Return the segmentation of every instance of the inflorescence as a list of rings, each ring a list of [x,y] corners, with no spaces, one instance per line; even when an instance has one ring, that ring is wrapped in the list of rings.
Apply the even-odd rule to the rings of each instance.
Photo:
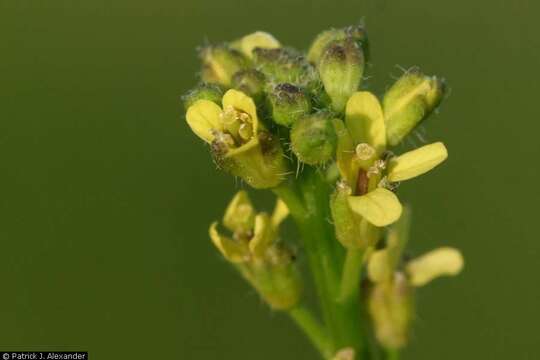
[[[202,62],[201,83],[184,97],[187,123],[195,134],[208,144],[214,162],[222,169],[256,189],[270,189],[278,196],[275,208],[271,214],[256,211],[245,190],[238,192],[231,201],[220,224],[216,222],[210,226],[210,239],[224,257],[232,264],[272,309],[289,312],[326,359],[374,359],[378,352],[394,354],[407,343],[414,314],[414,290],[441,275],[454,275],[462,271],[463,261],[460,251],[445,246],[411,260],[403,257],[410,223],[410,210],[402,205],[396,194],[397,184],[426,173],[443,162],[449,156],[443,142],[432,143],[398,155],[394,153],[396,147],[425,119],[438,107],[445,93],[444,81],[435,76],[426,76],[417,69],[407,71],[379,98],[362,87],[369,47],[366,31],[361,25],[344,28],[327,30],[317,36],[306,53],[284,46],[269,33],[255,32],[232,42],[205,46],[199,53]],[[321,305],[322,322],[305,307],[302,301],[303,278],[290,245],[279,236],[279,225],[290,215],[298,225]],[[379,344],[375,346],[368,339],[372,332]]]

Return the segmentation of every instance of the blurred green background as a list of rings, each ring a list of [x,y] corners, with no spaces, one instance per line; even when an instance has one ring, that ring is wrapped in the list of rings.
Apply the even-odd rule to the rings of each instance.
[[[440,280],[419,292],[419,319],[404,359],[538,359],[540,289],[538,283],[540,246],[537,228],[539,192],[539,78],[540,42],[539,3],[525,0],[438,1],[418,0],[293,1],[109,0],[0,0],[0,349],[56,349],[89,350],[93,359],[316,359],[314,351],[284,315],[271,313],[218,255],[207,238],[207,224],[219,217],[238,184],[215,170],[205,148],[184,123],[180,95],[195,84],[198,67],[195,48],[206,41],[220,42],[258,29],[270,31],[283,42],[304,49],[321,29],[366,21],[373,49],[369,83],[378,95],[407,67],[418,65],[427,73],[445,76],[452,91],[438,114],[422,128],[425,141],[444,140],[451,151],[449,161],[436,171],[401,186],[400,195],[414,206],[412,251],[416,254],[445,243],[462,249],[467,259],[466,271],[458,278]],[[269,205],[269,195],[255,198]]]

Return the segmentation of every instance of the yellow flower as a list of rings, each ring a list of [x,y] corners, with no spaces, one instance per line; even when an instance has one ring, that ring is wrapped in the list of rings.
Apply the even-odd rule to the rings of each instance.
[[[369,309],[372,317],[379,342],[388,348],[401,348],[406,344],[411,323],[414,318],[414,304],[413,300],[414,288],[422,286],[434,279],[441,276],[449,276],[456,275],[462,270],[464,262],[461,253],[456,249],[448,247],[441,247],[408,262],[400,270],[400,265],[403,250],[407,242],[409,217],[407,212],[399,222],[389,229],[385,248],[375,251],[370,255],[368,263],[368,277],[374,285],[369,297]]]
[[[222,101],[222,107],[209,100],[198,100],[188,108],[186,116],[187,122],[195,134],[210,145],[217,164],[234,175],[241,177],[250,185],[256,188],[267,188],[277,186],[282,180],[287,170],[284,163],[282,150],[277,138],[267,131],[259,121],[255,104],[252,98],[237,90],[231,89],[224,94]]]
[[[351,194],[348,199],[349,205],[352,211],[366,219],[370,223],[378,227],[386,226],[396,221],[401,215],[402,207],[398,199],[393,192],[387,189],[390,183],[409,179],[429,171],[447,158],[447,152],[444,144],[437,142],[406,153],[397,157],[386,160],[387,135],[384,114],[379,100],[369,92],[364,91],[354,93],[347,102],[345,113],[345,121],[335,120],[335,127],[338,135],[337,164],[342,178],[350,189]]]
[[[216,247],[227,260],[235,265],[244,277],[259,293],[264,300],[274,309],[288,309],[294,306],[299,300],[301,289],[301,283],[299,274],[294,264],[291,252],[278,241],[278,230],[281,223],[289,214],[289,210],[279,198],[272,215],[265,213],[256,213],[246,192],[241,190],[235,196],[230,203],[223,218],[223,225],[231,232],[232,236],[224,235],[217,230],[218,223],[214,222],[210,227],[209,232],[211,240]]]

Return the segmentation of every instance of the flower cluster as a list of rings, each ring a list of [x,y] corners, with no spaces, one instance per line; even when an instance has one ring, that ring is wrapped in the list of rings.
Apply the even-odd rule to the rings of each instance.
[[[229,204],[222,221],[224,227],[231,232],[231,236],[224,235],[218,231],[218,223],[214,221],[209,230],[211,240],[226,259],[236,266],[247,281],[252,284],[266,302],[274,309],[282,310],[292,308],[299,300],[301,289],[300,277],[293,260],[294,256],[293,252],[278,240],[278,229],[280,224],[288,215],[288,209],[282,201],[278,200],[272,215],[263,212],[256,213],[246,192],[240,190]]]
[[[414,312],[412,289],[425,284],[437,276],[458,274],[464,264],[458,250],[444,247],[407,262],[403,262],[403,250],[406,244],[409,213],[396,196],[396,185],[432,170],[448,157],[447,149],[442,142],[435,142],[398,155],[392,150],[437,108],[445,93],[444,81],[435,76],[428,76],[416,69],[407,70],[380,98],[361,87],[370,48],[366,32],[361,25],[324,31],[316,37],[307,53],[284,46],[270,34],[259,31],[227,43],[206,46],[199,51],[202,63],[201,83],[184,97],[187,123],[195,134],[208,145],[215,163],[222,169],[257,189],[272,189],[279,197],[273,214],[256,213],[245,191],[240,191],[228,206],[222,224],[231,234],[222,234],[215,222],[210,228],[210,237],[223,256],[232,263],[273,309],[289,311],[326,358],[353,359],[362,347],[361,341],[345,334],[353,328],[342,323],[361,319],[341,318],[339,314],[364,306],[368,309],[377,339],[385,349],[397,349],[405,346]],[[321,331],[314,331],[315,322],[305,318],[305,312],[300,311],[302,281],[291,251],[278,238],[278,227],[290,212],[300,229],[319,295],[325,323]],[[359,296],[362,288],[368,289],[364,296]],[[361,279],[364,267],[368,274]],[[360,288],[361,280],[368,284]]]

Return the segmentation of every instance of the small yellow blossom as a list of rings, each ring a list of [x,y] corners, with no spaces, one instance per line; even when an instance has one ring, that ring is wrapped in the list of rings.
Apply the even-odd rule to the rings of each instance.
[[[406,344],[410,327],[414,316],[414,288],[422,286],[439,276],[459,274],[463,267],[463,257],[458,250],[447,247],[439,248],[408,262],[404,266],[400,265],[403,249],[408,239],[409,212],[406,212],[399,222],[392,226],[389,230],[385,248],[375,251],[370,255],[368,263],[368,277],[373,284],[369,299],[369,309],[373,320],[378,341],[387,348],[397,349],[402,347]]]
[[[259,121],[256,106],[252,98],[238,90],[230,89],[224,95],[222,101],[222,107],[209,100],[198,100],[189,107],[186,116],[187,122],[195,134],[210,145],[217,164],[234,175],[239,176],[254,188],[268,188],[277,186],[283,179],[284,175],[287,171],[282,150],[277,138],[270,134]]]
[[[247,281],[252,284],[266,302],[274,309],[288,309],[292,307],[298,302],[301,290],[301,284],[299,274],[294,264],[291,252],[278,241],[278,230],[281,223],[288,215],[288,207],[279,199],[271,216],[265,213],[256,213],[246,192],[241,190],[235,196],[227,208],[223,220],[223,225],[231,232],[232,236],[224,235],[217,230],[218,223],[214,222],[210,227],[209,232],[211,240],[216,247],[227,260],[235,265]]]
[[[387,226],[394,222],[400,217],[402,208],[398,199],[391,190],[386,188],[389,183],[409,179],[427,172],[445,160],[447,156],[446,148],[440,142],[428,145],[391,159],[387,161],[385,155],[387,140],[385,115],[378,99],[372,93],[365,91],[353,93],[346,105],[344,122],[338,120],[334,122],[338,139],[337,153],[336,157],[339,170],[342,178],[352,190],[349,201],[352,210],[375,226],[380,227]]]

